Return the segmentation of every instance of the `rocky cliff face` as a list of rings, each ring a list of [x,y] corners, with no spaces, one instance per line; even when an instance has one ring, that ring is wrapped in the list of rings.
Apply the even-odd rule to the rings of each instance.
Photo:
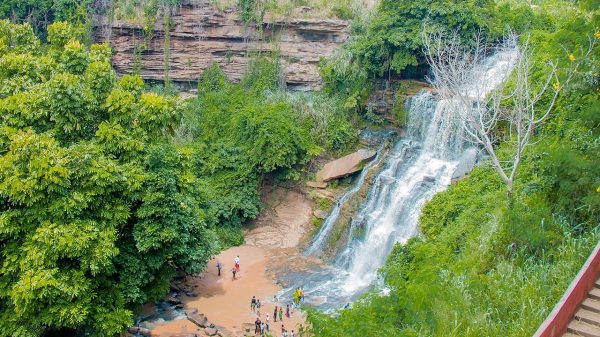
[[[347,21],[328,19],[266,19],[260,27],[253,25],[246,25],[235,11],[221,11],[206,3],[198,3],[184,2],[173,17],[174,24],[170,30],[169,56],[169,74],[171,81],[194,84],[202,72],[214,62],[218,63],[230,79],[237,80],[243,76],[250,59],[248,55],[259,52],[268,52],[278,48],[281,58],[281,65],[288,88],[296,90],[314,90],[320,88],[321,82],[317,67],[320,58],[331,55],[347,38],[350,32]],[[101,18],[96,28],[97,40],[110,42],[114,50],[113,64],[120,74],[130,73],[134,65],[134,49],[144,41],[142,26],[114,20],[109,24],[107,18]],[[141,65],[141,74],[144,79],[155,80],[162,80],[164,72],[164,24],[159,20],[156,24],[154,34],[142,56]]]

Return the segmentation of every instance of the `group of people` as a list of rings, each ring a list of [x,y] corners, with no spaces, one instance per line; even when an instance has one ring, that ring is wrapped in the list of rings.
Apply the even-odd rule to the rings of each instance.
[[[290,330],[292,331],[288,333],[288,332],[285,328],[283,324],[282,323],[282,328],[281,326],[282,332],[282,337],[296,337],[294,330]]]
[[[234,266],[231,271],[233,276],[232,279],[235,280],[236,278],[236,274],[239,273],[240,269],[240,260],[239,255],[234,258]],[[217,260],[216,266],[217,270],[217,274],[220,278],[221,274],[221,271],[223,267],[222,262],[221,264],[220,260]]]
[[[261,319],[257,317],[255,321],[255,335],[258,335],[262,337],[265,337],[266,331],[269,331],[269,316],[267,313],[266,319],[264,322],[260,320]],[[283,324],[282,323],[281,328],[282,337],[297,337],[296,333],[292,329],[289,333]]]
[[[261,314],[260,312],[261,304],[260,300],[253,296],[250,303],[251,311],[256,313],[257,317],[255,321],[255,335],[265,337],[266,331],[269,331],[270,318],[268,313],[266,314],[265,321],[261,321]],[[294,306],[298,306],[299,303],[304,300],[304,294],[300,288],[298,288],[294,291],[293,298]],[[273,318],[276,323],[278,320],[283,323],[283,316],[284,314],[282,306],[275,306],[273,314]],[[236,275],[240,270],[240,259],[239,255],[234,258],[234,266],[231,271],[233,276],[233,280],[236,280]],[[296,333],[292,329],[289,333],[283,324],[281,325],[282,337],[297,337]],[[220,277],[223,264],[217,259],[216,267],[218,276]],[[288,319],[291,317],[289,304],[286,305],[285,315]]]
[[[266,336],[265,335],[265,332],[269,330],[269,320],[268,313],[265,322],[262,322],[259,317],[256,318],[255,325],[255,335],[259,335],[262,337]]]
[[[257,312],[257,316],[260,317],[260,310],[261,304],[260,299],[256,299],[255,295],[254,297],[253,295],[251,302],[251,309],[253,312]]]
[[[301,288],[299,287],[294,291],[293,296],[293,301],[296,306],[298,306],[301,301],[303,302],[304,300],[304,294]]]
[[[274,316],[274,321],[277,322],[277,318],[279,317],[279,321],[283,322],[283,307],[281,306],[275,306],[274,311],[273,318]],[[290,318],[290,310],[289,305],[286,305],[286,311],[285,316],[288,318]]]

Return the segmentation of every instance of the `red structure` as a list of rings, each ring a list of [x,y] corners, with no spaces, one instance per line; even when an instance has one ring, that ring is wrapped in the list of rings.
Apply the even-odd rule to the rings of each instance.
[[[591,291],[595,292],[594,288],[598,286],[596,282],[600,277],[600,241],[586,262],[561,299],[547,318],[534,335],[534,337],[559,337],[571,330],[570,324],[583,301],[600,302],[594,299],[586,299]]]

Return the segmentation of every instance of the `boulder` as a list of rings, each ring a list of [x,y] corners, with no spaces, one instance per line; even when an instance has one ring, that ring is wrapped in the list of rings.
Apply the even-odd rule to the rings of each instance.
[[[310,181],[306,183],[307,186],[312,188],[316,188],[323,189],[327,187],[327,183],[323,182],[320,182]]]
[[[329,214],[325,211],[321,210],[315,210],[313,213],[314,216],[319,219],[325,219],[327,218]]]
[[[219,330],[217,333],[218,336],[221,337],[234,337],[237,335],[233,333],[228,331],[223,330]]]
[[[174,320],[181,316],[181,315],[178,311],[170,309],[168,310],[167,310],[162,314],[165,319],[168,320]]]
[[[252,329],[253,331],[255,326],[254,323],[243,323],[242,326],[243,330],[248,333],[251,332]]]
[[[130,327],[126,330],[130,333],[135,334],[133,335],[138,334],[149,337],[151,336],[151,330],[147,329],[148,328],[136,327]]]
[[[203,314],[200,313],[198,314],[189,315],[187,316],[188,320],[197,325],[200,327],[204,328],[210,325],[209,324],[207,317]]]
[[[478,150],[477,148],[470,148],[465,150],[460,158],[457,166],[453,173],[451,180],[455,181],[467,175],[471,171],[472,171],[475,165],[477,160]]]
[[[170,304],[175,305],[180,304],[182,303],[180,299],[174,296],[171,296],[166,299],[166,301]]]
[[[208,327],[204,329],[205,334],[209,336],[213,336],[217,335],[218,331],[216,328],[214,328]]]
[[[171,291],[176,292],[181,292],[181,288],[177,285],[173,283],[170,283],[169,286]]]
[[[138,334],[140,334],[144,336],[151,337],[152,334],[150,329],[143,328],[139,328]]]
[[[316,177],[318,182],[327,182],[335,179],[340,178],[359,171],[362,169],[365,162],[371,159],[376,155],[376,151],[369,149],[361,149],[353,153],[333,161],[327,163],[321,170],[317,172]]]
[[[186,296],[191,297],[197,297],[198,295],[197,293],[192,291],[188,291],[187,293],[186,291]]]
[[[196,314],[198,313],[198,309],[194,308],[189,308],[191,309],[187,309],[185,313],[187,313],[185,314],[189,316],[192,315]]]

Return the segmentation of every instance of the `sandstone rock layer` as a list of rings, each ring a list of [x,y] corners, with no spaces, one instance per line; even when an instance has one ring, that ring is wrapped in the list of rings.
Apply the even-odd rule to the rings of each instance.
[[[317,181],[325,182],[340,178],[361,170],[365,161],[372,159],[376,155],[376,151],[367,149],[361,149],[353,153],[333,161],[327,163],[321,170],[317,172],[316,177]]]
[[[172,81],[194,85],[204,69],[217,62],[231,80],[239,80],[246,70],[251,56],[260,53],[279,52],[285,82],[290,89],[301,90],[315,90],[320,88],[321,82],[317,67],[320,59],[331,55],[349,36],[349,23],[342,20],[318,19],[266,18],[262,24],[254,25],[245,23],[239,19],[239,14],[234,11],[222,11],[213,7],[208,3],[184,1],[172,18],[174,24],[169,31],[169,77]],[[106,17],[97,19],[96,28],[96,39],[100,41],[109,41],[114,50],[113,63],[119,74],[130,73],[134,66],[134,49],[144,43],[142,26],[114,19],[110,24]],[[155,25],[154,33],[141,57],[141,75],[145,80],[164,80],[165,34],[163,23],[160,19]]]

